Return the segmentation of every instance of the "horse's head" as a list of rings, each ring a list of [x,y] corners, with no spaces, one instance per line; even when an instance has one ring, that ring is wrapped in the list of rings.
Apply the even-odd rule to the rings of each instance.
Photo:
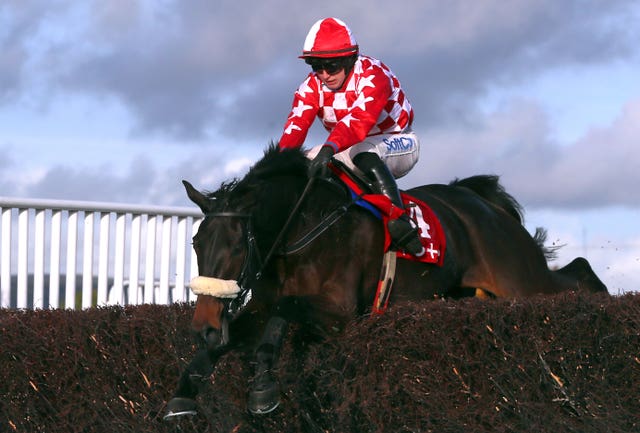
[[[227,327],[229,319],[227,313],[229,302],[238,296],[241,290],[253,286],[259,272],[270,270],[261,269],[269,259],[269,252],[302,190],[306,181],[308,160],[301,151],[280,152],[273,144],[267,150],[263,159],[257,162],[242,180],[223,184],[219,190],[213,193],[204,194],[195,189],[189,182],[183,181],[188,196],[202,211],[205,217],[193,239],[193,246],[197,256],[199,275],[192,281],[191,288],[198,296],[195,313],[192,322],[193,329],[202,335],[210,350],[228,343]]]
[[[227,211],[214,194],[206,195],[196,190],[189,182],[183,181],[189,198],[200,207],[205,216],[193,240],[193,246],[197,256],[199,275],[191,281],[191,290],[198,295],[196,307],[192,322],[193,329],[202,336],[210,350],[226,345],[229,339],[227,309],[229,302],[238,296],[241,290],[239,283],[242,284],[243,274],[247,273],[246,265],[247,251],[247,233],[248,215],[239,211]]]

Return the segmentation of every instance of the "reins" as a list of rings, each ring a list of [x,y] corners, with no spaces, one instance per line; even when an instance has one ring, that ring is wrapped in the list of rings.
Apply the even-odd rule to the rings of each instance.
[[[267,254],[264,258],[260,257],[256,241],[251,222],[251,214],[247,213],[228,211],[207,213],[206,216],[217,217],[234,217],[248,220],[245,226],[245,236],[248,250],[238,281],[243,290],[249,281],[250,275],[256,280],[260,279],[264,270],[273,256],[278,253],[286,255],[295,253],[301,250],[323,233],[343,216],[359,197],[352,198],[350,202],[340,206],[328,215],[315,227],[295,242],[282,250],[278,251],[281,246],[282,240],[294,220],[298,215],[300,208],[314,183],[315,178],[309,178],[304,189],[271,246]],[[256,263],[259,267],[258,271],[254,273],[251,269],[252,263]]]
[[[304,189],[301,195],[285,223],[278,234],[269,251],[262,262],[261,266],[259,270],[256,274],[256,279],[260,279],[263,271],[266,266],[278,247],[285,233],[288,229],[295,216],[296,216],[308,192],[315,181],[315,177],[310,177],[306,184]]]
[[[319,236],[343,216],[356,201],[353,200],[348,203],[337,208],[323,219],[320,223],[301,238],[294,243],[287,246],[288,247],[281,252],[285,255],[297,253],[305,247]]]

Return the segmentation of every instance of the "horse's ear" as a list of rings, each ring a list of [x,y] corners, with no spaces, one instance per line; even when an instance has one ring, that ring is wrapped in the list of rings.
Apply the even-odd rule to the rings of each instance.
[[[209,210],[209,200],[206,196],[196,189],[186,180],[182,180],[182,182],[185,187],[188,196],[190,200],[196,204],[202,211],[205,215]]]

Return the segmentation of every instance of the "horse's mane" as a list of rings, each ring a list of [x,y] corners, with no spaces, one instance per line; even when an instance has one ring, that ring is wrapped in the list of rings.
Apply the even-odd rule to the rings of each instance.
[[[455,179],[449,184],[452,186],[465,187],[473,191],[491,203],[500,208],[512,216],[520,223],[524,224],[524,215],[522,207],[513,196],[506,192],[506,191],[499,182],[499,176],[495,175],[476,175],[463,179]]]
[[[264,152],[264,156],[252,166],[244,177],[240,179],[236,178],[227,182],[223,182],[218,190],[206,194],[208,198],[214,200],[218,205],[215,207],[223,207],[233,197],[240,196],[255,189],[268,180],[276,176],[298,178],[302,180],[308,179],[307,172],[308,159],[301,149],[288,149],[281,151],[276,142],[270,142]],[[282,187],[287,187],[292,186],[287,184]]]
[[[249,171],[244,180],[250,182],[257,180],[263,180],[274,175],[291,175],[303,177],[307,177],[307,171],[308,159],[300,148],[280,150],[277,145],[277,143],[271,142],[267,147],[264,152],[263,158],[257,162]]]
[[[462,179],[456,179],[449,184],[452,186],[459,186],[468,188],[485,199],[503,210],[515,218],[520,224],[524,224],[524,212],[522,207],[519,203],[513,196],[509,194],[499,182],[499,176],[495,175],[477,175]],[[547,232],[545,228],[537,227],[533,239],[542,251],[547,260],[551,260],[557,258],[558,250],[563,245],[555,246],[546,246]]]

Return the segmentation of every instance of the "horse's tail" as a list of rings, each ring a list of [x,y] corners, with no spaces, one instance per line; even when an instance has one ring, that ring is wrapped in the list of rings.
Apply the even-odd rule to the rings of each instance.
[[[522,206],[518,203],[514,197],[507,193],[499,182],[499,176],[495,175],[477,175],[462,179],[455,179],[450,184],[451,186],[466,187],[496,206],[502,209],[516,219],[519,223],[523,224],[524,220]]]
[[[547,237],[547,230],[542,227],[536,227],[535,233],[533,237],[534,240],[541,250],[547,260],[555,260],[558,256],[558,250],[564,246],[563,244],[548,246],[546,245]]]

